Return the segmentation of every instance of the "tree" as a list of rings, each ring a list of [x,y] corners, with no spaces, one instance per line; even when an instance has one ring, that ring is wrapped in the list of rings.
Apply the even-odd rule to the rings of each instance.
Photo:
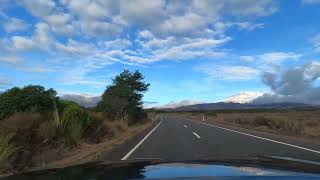
[[[0,95],[0,120],[10,116],[11,115],[16,112],[24,112],[28,111],[43,112],[54,109],[54,101],[57,99],[56,94],[57,94],[55,90],[51,89],[45,90],[45,88],[41,86],[29,85],[22,88],[15,87],[10,89],[6,91]]]
[[[148,89],[150,85],[149,83],[145,83],[143,75],[138,70],[133,73],[127,70],[125,70],[118,75],[112,80],[112,84],[108,86],[102,96],[102,101],[98,105],[98,109],[102,110],[107,114],[109,118],[114,119],[127,119],[132,123],[136,122],[138,119],[142,118],[144,114],[142,108],[143,103],[142,101],[143,95]]]

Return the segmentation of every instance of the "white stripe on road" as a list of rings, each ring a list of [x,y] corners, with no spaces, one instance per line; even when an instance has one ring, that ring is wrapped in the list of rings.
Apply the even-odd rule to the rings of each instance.
[[[222,127],[214,125],[201,122],[194,121],[192,120],[188,120],[191,121],[202,124],[217,128],[233,132],[248,136],[264,140],[280,144],[296,148],[312,152],[320,154],[320,151],[315,150],[299,146],[291,144],[278,141],[271,139],[265,138],[258,136],[246,133],[245,133],[238,131]]]
[[[185,125],[184,125],[185,128],[189,127]]]
[[[161,123],[162,122],[162,118],[161,116],[161,120],[157,125],[157,126],[150,131],[138,144],[125,155],[121,160],[125,160],[128,159],[129,156],[143,143],[155,130]]]
[[[194,132],[193,133],[196,137],[200,139],[200,136]]]

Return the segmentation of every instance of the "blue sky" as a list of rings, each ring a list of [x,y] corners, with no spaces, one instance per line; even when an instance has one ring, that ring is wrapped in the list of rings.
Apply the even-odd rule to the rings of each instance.
[[[146,81],[152,84],[143,101],[154,102],[158,105],[163,104],[185,102],[189,103],[222,101],[229,96],[245,91],[269,93],[279,96],[297,96],[299,100],[307,98],[300,93],[306,89],[318,92],[319,79],[320,29],[320,0],[284,0],[280,1],[264,0],[167,0],[137,1],[79,0],[22,0],[16,1],[2,0],[0,6],[0,90],[31,84],[38,84],[56,89],[60,95],[69,94],[76,94],[90,97],[100,95],[110,82],[112,77],[124,69],[134,70],[138,69],[145,75]],[[289,83],[286,72],[299,68],[303,71],[303,81],[300,89],[292,94],[284,91]],[[266,73],[273,74],[273,82],[267,81]],[[274,88],[275,84],[282,88]]]

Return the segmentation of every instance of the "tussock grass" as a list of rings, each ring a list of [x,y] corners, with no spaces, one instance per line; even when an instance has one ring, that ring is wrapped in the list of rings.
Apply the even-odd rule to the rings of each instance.
[[[10,133],[6,134],[1,134],[0,137],[0,167],[3,168],[10,166],[13,162],[17,156],[21,148],[18,146],[14,144],[13,139],[15,134],[13,133]]]
[[[38,129],[38,137],[42,138],[43,140],[43,142],[49,142],[49,143],[54,141],[54,140],[57,136],[57,123],[56,125],[55,121],[51,120],[52,121],[46,121],[40,124],[40,125]]]

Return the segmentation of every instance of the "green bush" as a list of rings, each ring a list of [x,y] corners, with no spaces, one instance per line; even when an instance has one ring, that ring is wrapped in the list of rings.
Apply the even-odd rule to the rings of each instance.
[[[60,116],[62,116],[63,112],[65,109],[66,108],[70,106],[79,106],[78,104],[72,101],[65,100],[59,99],[57,102],[57,106],[59,113]]]
[[[1,120],[10,116],[14,113],[17,112],[43,112],[53,110],[54,106],[54,103],[56,99],[56,92],[52,89],[45,90],[45,88],[41,86],[39,86],[30,85],[22,88],[15,87],[6,91],[0,95],[0,120]]]
[[[81,124],[80,124],[76,122],[72,122],[67,125],[69,126],[63,127],[63,138],[65,145],[73,147],[71,146],[74,146],[80,144],[83,135],[84,129]]]
[[[69,105],[71,106],[66,107],[63,112],[60,121],[60,123],[58,132],[60,132],[62,137],[62,139],[67,146],[72,146],[76,145],[80,143],[84,133],[90,126],[92,123],[92,119],[93,119],[89,113],[84,109],[78,106],[73,105]]]
[[[78,106],[73,105],[66,107],[64,110],[60,122],[61,120],[61,125],[64,127],[66,127],[70,125],[73,125],[74,123],[79,124],[82,126],[80,127],[86,128],[89,126],[92,120],[92,118],[88,112],[80,107]]]

